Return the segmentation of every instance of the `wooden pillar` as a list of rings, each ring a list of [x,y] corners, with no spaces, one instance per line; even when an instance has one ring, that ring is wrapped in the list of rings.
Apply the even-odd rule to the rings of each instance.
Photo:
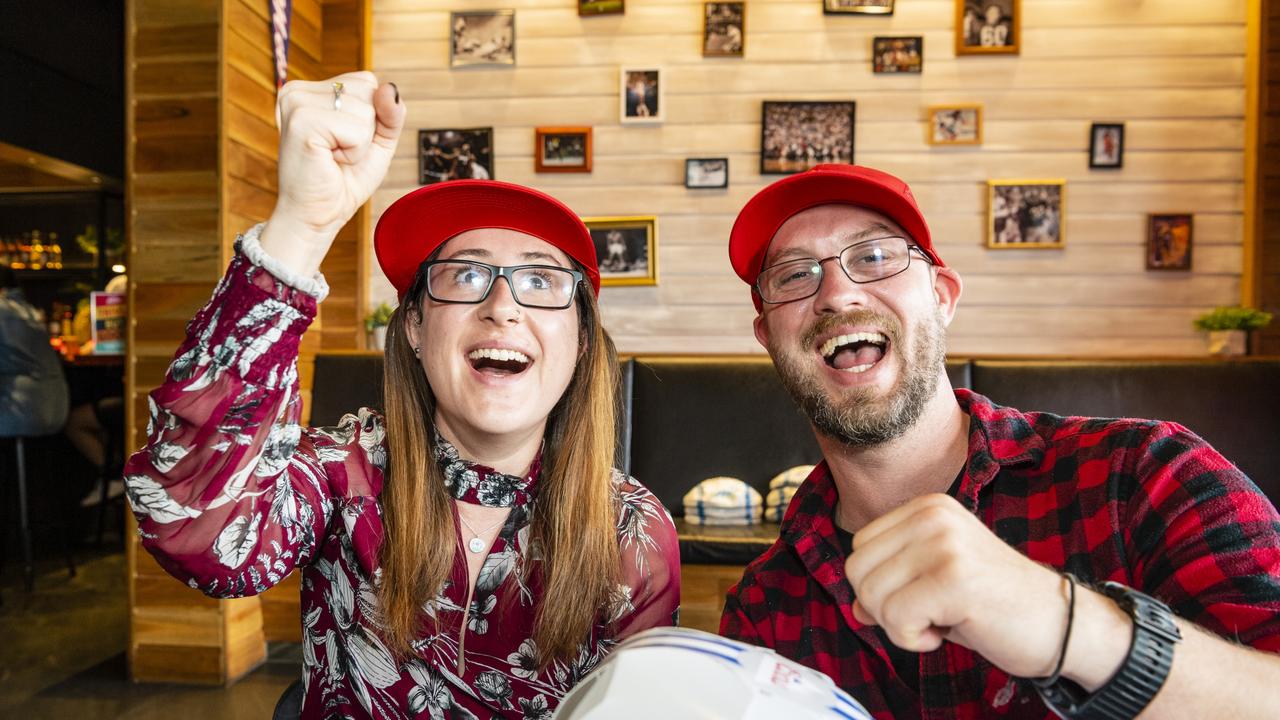
[[[1270,326],[1259,333],[1255,341],[1255,354],[1280,355],[1280,3],[1275,0],[1253,0],[1250,4],[1250,48],[1258,48],[1250,67],[1251,111],[1256,120],[1248,129],[1251,149],[1245,163],[1253,163],[1253,172],[1245,175],[1254,179],[1253,188],[1247,188],[1247,197],[1254,211],[1245,217],[1252,235],[1251,247],[1246,248],[1246,289],[1245,303],[1260,307],[1276,316]]]
[[[160,383],[190,318],[205,303],[230,258],[235,235],[266,219],[275,203],[278,135],[274,118],[275,90],[267,0],[129,0],[126,10],[127,188],[131,317],[127,374],[129,447],[141,446],[147,421],[146,394]],[[260,597],[221,601],[207,598],[165,574],[134,540],[127,547],[131,621],[129,654],[131,675],[135,680],[225,684],[246,674],[264,659],[267,639],[299,639],[297,579]],[[332,32],[354,33],[359,64],[323,63],[326,9],[319,0],[294,0],[290,49],[290,79],[317,79],[367,64],[367,23],[355,29],[336,21]],[[332,332],[326,334],[320,319],[305,341],[299,368],[307,399],[313,358],[324,338],[356,346],[359,304],[353,296],[362,280],[344,280],[338,303],[324,305]],[[334,3],[335,17],[367,17],[367,0]],[[358,262],[364,244],[351,241]],[[363,238],[359,223],[348,235]]]

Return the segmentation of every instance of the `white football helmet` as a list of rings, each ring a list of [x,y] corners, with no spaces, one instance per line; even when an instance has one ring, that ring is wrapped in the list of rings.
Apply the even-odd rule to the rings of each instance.
[[[655,718],[678,720],[872,720],[866,710],[821,673],[784,658],[772,650],[685,628],[656,628],[638,634],[620,644],[611,654],[564,697],[554,716],[555,720],[648,720]]]

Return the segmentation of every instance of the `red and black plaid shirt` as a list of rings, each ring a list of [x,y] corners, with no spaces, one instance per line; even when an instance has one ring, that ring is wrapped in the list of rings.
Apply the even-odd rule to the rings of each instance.
[[[1069,571],[1087,582],[1117,581],[1164,600],[1176,614],[1220,635],[1269,652],[1280,652],[1280,514],[1244,474],[1186,428],[1167,422],[1070,417],[1022,412],[993,404],[983,396],[961,389],[955,395],[971,418],[968,461],[956,496],[1003,540],[1034,560]],[[777,542],[748,567],[741,582],[729,591],[721,627],[724,636],[762,645],[829,675],[878,718],[1054,718],[1028,682],[1011,677],[977,654],[953,642],[919,656],[919,693],[898,675],[886,651],[883,631],[859,623],[851,614],[853,591],[845,576],[833,519],[838,493],[825,462],[817,467],[792,499]]]

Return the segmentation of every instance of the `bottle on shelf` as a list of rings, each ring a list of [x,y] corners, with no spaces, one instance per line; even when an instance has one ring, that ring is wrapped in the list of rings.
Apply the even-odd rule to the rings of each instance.
[[[32,241],[30,258],[28,262],[29,269],[34,270],[41,270],[45,268],[45,248],[41,239],[41,234],[39,230],[32,230]]]
[[[11,262],[11,268],[18,270],[26,269],[31,249],[29,242],[29,233],[23,233],[18,242],[17,246],[17,250]]]
[[[65,338],[73,336],[74,332],[73,327],[73,313],[70,305],[64,305],[60,321],[60,335]]]
[[[46,247],[49,254],[49,262],[46,267],[59,270],[63,269],[62,258],[62,249],[58,241],[58,236],[56,232],[50,232],[48,245]]]
[[[60,316],[60,309],[62,304],[59,302],[54,302],[51,312],[48,317],[48,331],[51,338],[58,337],[61,331]]]

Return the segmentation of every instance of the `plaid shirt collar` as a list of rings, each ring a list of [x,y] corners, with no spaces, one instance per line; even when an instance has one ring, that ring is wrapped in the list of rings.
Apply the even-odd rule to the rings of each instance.
[[[836,535],[834,512],[838,502],[838,493],[827,462],[819,463],[794,495],[780,529],[780,535],[794,550],[808,572],[837,603],[848,626],[861,634],[867,628],[852,616],[853,593],[844,573],[844,556]],[[969,437],[969,457],[960,483],[958,501],[976,513],[980,491],[998,475],[1003,467],[1025,464],[1038,465],[1043,461],[1046,446],[1024,414],[1014,409],[994,405],[986,398],[966,389],[955,389],[955,395],[962,409],[970,416]],[[878,641],[873,646],[888,660]]]

